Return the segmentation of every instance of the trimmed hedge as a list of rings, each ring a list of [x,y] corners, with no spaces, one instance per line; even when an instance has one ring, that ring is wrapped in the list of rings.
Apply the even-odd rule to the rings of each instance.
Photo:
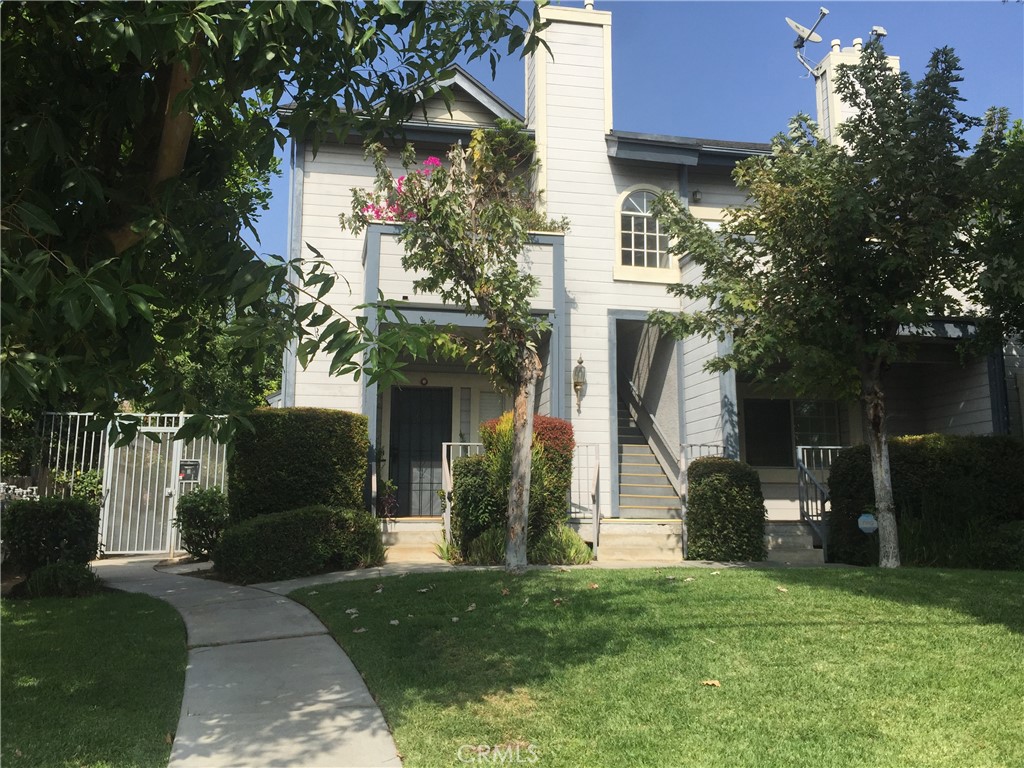
[[[1005,436],[959,436],[934,434],[889,439],[890,466],[902,564],[921,566],[995,568],[1024,568],[1024,486],[1024,442]],[[862,565],[878,564],[878,534],[865,535],[857,526],[857,518],[866,511],[874,512],[874,494],[868,446],[858,446],[841,451],[832,464],[829,482],[832,509],[829,521],[829,554],[833,561]]]
[[[258,409],[249,416],[256,433],[240,431],[236,434],[233,453],[228,462],[228,495],[230,516],[234,523],[251,518],[317,504],[352,509],[365,509],[364,489],[367,477],[369,442],[367,417],[339,410],[299,408]]]
[[[564,565],[581,565],[590,563],[593,558],[593,552],[583,539],[571,528],[566,523],[561,523],[548,529],[528,551],[528,562],[539,564]]]
[[[210,559],[229,520],[227,503],[227,499],[218,486],[206,489],[198,489],[182,495],[178,501],[175,525],[180,530],[182,547],[191,556],[201,559]]]
[[[765,559],[765,506],[758,472],[749,466],[734,460],[717,457],[705,457],[694,460],[688,467],[687,529],[688,535],[687,558],[697,560],[736,561],[756,561]]]
[[[453,462],[452,471],[453,480],[451,528],[452,542],[464,559],[469,555],[469,544],[477,539],[488,529],[500,527],[505,519],[506,506],[489,491],[488,463],[484,454],[459,458]]]
[[[9,502],[4,506],[0,523],[3,533],[4,568],[27,575],[48,564],[63,562],[87,564],[98,555],[99,508],[86,500],[75,498],[44,497],[37,500],[18,500]]]
[[[88,564],[66,561],[60,561],[43,566],[32,572],[24,583],[22,593],[27,598],[47,598],[51,597],[64,598],[82,597],[98,593],[102,588],[102,582]]]
[[[310,575],[330,570],[344,570],[383,564],[384,552],[379,523],[368,511],[335,508],[319,505],[256,517],[231,526],[226,529],[214,554],[215,569],[230,580],[240,583],[280,580]]]

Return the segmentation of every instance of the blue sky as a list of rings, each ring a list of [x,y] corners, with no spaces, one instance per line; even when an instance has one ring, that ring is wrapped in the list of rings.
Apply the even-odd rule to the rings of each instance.
[[[820,4],[804,2],[649,2],[637,0],[596,1],[596,9],[612,11],[613,118],[615,129],[741,141],[767,141],[785,128],[790,117],[801,111],[814,114],[814,84],[797,60],[792,46],[795,36],[783,19],[788,16],[808,27],[817,19]],[[853,0],[824,0],[830,12],[818,29],[824,42],[806,45],[806,56],[814,63],[826,55],[830,40],[837,38],[847,47],[856,36],[866,40],[873,25],[886,27],[886,51],[901,58],[901,68],[916,81],[922,77],[932,50],[945,45],[953,47],[961,59],[965,81],[959,85],[966,113],[981,116],[989,106],[1008,106],[1014,119],[1024,118],[1024,3],[993,0],[954,2],[857,2]],[[523,62],[514,56],[501,62],[494,82],[487,64],[469,65],[469,71],[515,109],[524,110]],[[284,254],[287,240],[287,173],[275,182],[271,208],[260,221],[261,252]],[[582,2],[553,3],[557,5],[580,6]]]

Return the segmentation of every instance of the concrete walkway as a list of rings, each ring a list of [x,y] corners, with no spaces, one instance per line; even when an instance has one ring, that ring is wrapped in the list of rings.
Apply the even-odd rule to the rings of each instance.
[[[401,765],[396,746],[381,713],[359,674],[324,626],[308,609],[274,592],[156,570],[159,558],[119,558],[94,562],[95,569],[109,586],[125,591],[145,593],[169,602],[183,617],[188,633],[188,660],[182,709],[170,759],[170,768],[292,766],[296,768],[364,768]]]

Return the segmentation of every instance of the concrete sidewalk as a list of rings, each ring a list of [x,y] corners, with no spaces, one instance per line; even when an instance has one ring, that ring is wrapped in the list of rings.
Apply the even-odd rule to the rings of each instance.
[[[365,768],[401,765],[396,746],[380,711],[353,665],[317,618],[303,606],[273,592],[155,570],[160,558],[130,558],[103,559],[92,565],[109,586],[126,591],[144,593],[165,600],[180,612],[187,627],[189,652],[182,709],[171,755],[169,768],[293,766],[297,768]]]

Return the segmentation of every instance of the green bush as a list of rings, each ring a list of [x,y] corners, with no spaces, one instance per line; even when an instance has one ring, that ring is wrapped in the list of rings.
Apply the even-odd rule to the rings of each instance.
[[[756,471],[747,465],[734,460],[716,457],[705,457],[693,461],[688,468],[687,528],[688,536],[687,558],[699,560],[734,561],[762,561],[766,555],[764,538],[765,508],[759,477]]]
[[[384,553],[378,521],[367,511],[336,508],[319,505],[256,517],[227,527],[214,551],[215,569],[229,579],[241,583],[279,580],[310,575],[330,570],[343,570],[383,564]]]
[[[30,574],[25,583],[23,593],[30,598],[61,597],[79,597],[94,594],[102,589],[102,582],[88,564],[78,562],[62,561],[48,564],[37,569]]]
[[[469,544],[476,539],[486,530],[503,526],[506,518],[506,506],[489,491],[487,458],[483,455],[458,458],[453,463],[453,494],[451,524],[452,542],[463,558],[467,558]]]
[[[63,493],[71,497],[84,500],[99,507],[103,504],[102,472],[98,469],[83,471],[79,469],[73,470],[56,472],[53,477],[55,483],[60,486]]]
[[[206,560],[211,557],[220,538],[229,521],[227,499],[218,486],[206,489],[198,489],[182,495],[178,502],[175,524],[181,535],[181,544],[185,551],[193,557]]]
[[[593,554],[590,548],[582,538],[564,522],[550,528],[529,548],[528,553],[529,562],[538,564],[567,565],[581,565],[590,563],[593,558]]]
[[[925,435],[890,439],[889,444],[890,467],[902,562],[907,565],[946,567],[1013,568],[1024,559],[1024,546],[1018,546],[1012,523],[1024,521],[1024,443],[1005,436]],[[831,511],[829,522],[829,554],[832,561],[871,566],[878,563],[878,534],[866,535],[859,530],[856,519],[865,512],[874,512],[874,494],[868,446],[858,446],[842,451],[833,462],[829,480]]]
[[[505,562],[506,537],[507,533],[506,527],[498,527],[489,529],[468,544],[466,563],[474,565],[499,565]]]
[[[235,522],[262,515],[313,505],[360,509],[366,508],[365,493],[369,452],[368,422],[365,416],[338,410],[298,408],[256,410],[249,417],[256,432],[241,431],[235,436],[234,451],[228,463],[228,496],[231,519]]]
[[[44,497],[37,500],[18,500],[7,503],[3,508],[2,517],[4,567],[26,575],[47,564],[62,562],[89,563],[98,553],[99,508],[83,499],[51,497]]]

